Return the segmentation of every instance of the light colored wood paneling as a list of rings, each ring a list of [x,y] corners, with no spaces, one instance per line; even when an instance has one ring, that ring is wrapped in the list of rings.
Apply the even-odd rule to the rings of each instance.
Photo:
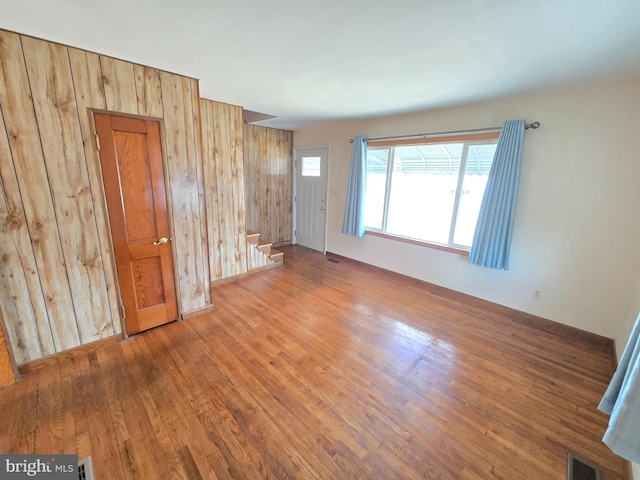
[[[140,115],[159,118],[163,117],[163,109],[160,76],[160,71],[152,68],[139,65],[134,65],[136,92],[137,90],[137,101]]]
[[[209,288],[208,259],[204,257],[202,225],[200,216],[201,212],[199,190],[201,184],[198,176],[202,169],[198,164],[201,158],[199,154],[200,146],[195,138],[196,132],[194,123],[197,118],[195,108],[192,104],[192,84],[190,79],[163,72],[161,72],[162,98],[166,110],[176,114],[164,116],[167,168],[170,181],[170,193],[172,210],[174,235],[174,246],[176,253],[176,263],[180,293],[181,312],[185,313],[205,306],[208,302]]]
[[[65,326],[79,333],[79,344],[91,342],[114,334],[108,301],[104,272],[84,152],[67,48],[60,45],[24,37],[23,48],[40,135],[54,206],[76,318],[80,320]]]
[[[20,363],[56,352],[49,324],[42,288],[38,277],[36,263],[25,217],[3,117],[0,109],[0,257],[1,261],[0,288],[0,306],[11,320],[8,324],[8,341],[15,346],[15,357]]]
[[[202,99],[200,104],[202,127],[203,158],[205,191],[205,200],[207,219],[207,225],[209,248],[209,264],[211,280],[212,282],[223,278],[222,271],[220,236],[220,217],[217,202],[219,197],[216,167],[214,160],[215,154],[215,134],[213,128],[215,116],[213,102]]]
[[[209,233],[210,267],[213,281],[244,274],[247,270],[246,224],[244,194],[243,136],[242,107],[201,99],[200,106],[202,112],[203,148],[205,171],[205,182]]]
[[[139,114],[134,65],[124,61],[101,55],[100,60],[102,71],[102,78],[107,110],[115,112],[134,114]]]
[[[121,314],[115,263],[112,248],[112,244],[102,176],[99,157],[95,140],[91,108],[102,110],[106,110],[106,103],[104,92],[100,59],[98,55],[81,50],[70,48],[69,53],[79,119],[84,147],[86,166],[89,177],[95,219],[98,232],[99,248],[101,252],[103,268],[107,289],[113,331],[118,335],[122,330]]]
[[[20,37],[11,33],[0,31],[0,58],[2,62],[2,83],[0,87],[0,105],[3,112],[12,154],[13,163],[20,188],[22,203],[29,229],[32,247],[35,255],[38,275],[43,291],[54,344],[57,351],[71,348],[80,344],[80,338],[76,323],[74,310],[56,216],[39,132],[34,110]],[[38,342],[37,338],[24,339],[31,342]],[[19,320],[8,317],[7,322],[14,322]]]
[[[250,127],[250,125],[245,125],[243,131],[244,156],[245,192],[246,222],[248,231],[258,232],[259,226],[259,220],[257,216],[257,209],[254,204],[254,192],[257,196],[257,188],[251,188],[259,183],[259,171],[254,161],[249,161],[259,156],[259,130]]]
[[[201,252],[202,275],[204,287],[204,306],[186,313],[191,313],[199,311],[212,303],[210,287],[211,282],[210,269],[208,268],[209,248],[207,225],[204,171],[204,157],[202,149],[202,124],[200,106],[200,101],[199,82],[194,79],[189,79],[190,85],[190,105],[192,110],[194,151],[196,155],[196,160],[198,184],[198,195],[200,240],[199,245]]]
[[[210,290],[210,275],[208,265],[208,240],[204,183],[204,170],[202,150],[202,133],[200,111],[200,104],[199,81],[182,76],[184,105],[187,115],[185,122],[189,151],[189,155],[195,168],[197,187],[197,204],[194,204],[194,209],[197,208],[197,217],[194,217],[194,235],[196,239],[194,247],[198,255],[198,278],[202,278],[203,291],[199,294],[204,297],[204,304],[184,313],[195,311],[211,303]],[[201,303],[200,298],[196,302]]]
[[[290,243],[292,238],[292,193],[293,157],[293,132],[253,125],[245,125],[244,132],[245,158],[244,162],[246,178],[247,228],[260,233],[262,238],[274,244],[283,244]]]
[[[290,242],[292,238],[293,226],[293,185],[295,169],[293,163],[293,132],[289,131],[281,130],[280,133],[282,137],[281,142],[283,150],[292,156],[290,162],[282,162],[282,174],[284,179],[283,184],[283,198],[282,203],[285,214],[282,216],[283,220],[283,229],[282,238],[288,239],[284,243]],[[273,242],[278,244],[281,242]]]
[[[0,126],[0,196],[0,230],[2,261],[0,265],[0,302],[4,304],[10,343],[18,363],[28,362],[121,331],[119,295],[99,159],[96,149],[91,109],[163,118],[167,157],[166,176],[171,192],[170,209],[181,217],[173,225],[174,238],[179,239],[175,257],[180,260],[178,282],[183,314],[210,304],[208,255],[197,80],[60,45],[0,30],[0,114],[5,124]]]
[[[242,131],[242,108],[235,106],[213,102],[206,102],[207,106],[212,112],[213,123],[203,127],[213,132],[213,144],[209,144],[207,150],[209,156],[208,160],[215,171],[211,177],[216,183],[216,196],[211,196],[212,203],[208,205],[218,211],[218,224],[215,232],[221,264],[221,278],[245,273],[247,268],[246,253],[246,228],[244,198],[243,152]]]

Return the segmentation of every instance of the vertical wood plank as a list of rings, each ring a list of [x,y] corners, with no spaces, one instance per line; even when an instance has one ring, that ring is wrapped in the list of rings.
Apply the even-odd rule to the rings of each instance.
[[[267,152],[263,152],[264,142],[264,137],[260,135],[260,129],[252,126],[251,133],[254,148],[253,155],[250,159],[250,165],[249,169],[251,173],[252,182],[250,189],[249,203],[251,210],[252,225],[251,229],[259,232],[261,228],[259,204],[263,189],[261,174],[260,158]]]
[[[14,166],[20,189],[26,219],[28,224],[38,272],[42,287],[56,351],[67,349],[79,345],[80,337],[75,320],[75,316],[58,229],[42,147],[30,91],[20,36],[0,30],[0,60],[2,64],[2,76],[0,80],[0,103],[4,116],[14,162]]]
[[[244,199],[245,192],[244,175],[242,108],[208,100],[201,100],[201,109],[207,113],[203,117],[203,135],[205,164],[211,178],[208,184],[207,195],[207,212],[211,212],[208,219],[210,224],[210,251],[216,255],[210,262],[212,270],[219,277],[215,279],[226,278],[244,273],[247,269],[246,225]]]
[[[220,227],[222,240],[220,247],[220,251],[222,266],[223,278],[233,275],[229,270],[229,257],[233,255],[234,245],[234,223],[232,219],[232,201],[233,195],[231,181],[231,177],[232,161],[229,150],[230,137],[229,126],[227,120],[229,113],[229,106],[225,104],[214,106],[216,113],[214,129],[216,137],[216,154],[214,160],[218,173],[218,178],[223,180],[219,188]]]
[[[283,164],[284,172],[284,199],[283,203],[284,211],[283,215],[284,219],[283,241],[287,242],[291,242],[292,238],[293,220],[293,184],[294,172],[293,149],[293,132],[289,131],[282,131],[284,136],[283,146],[286,156],[286,160]]]
[[[193,110],[193,123],[195,136],[198,171],[198,199],[200,206],[199,216],[200,218],[200,244],[202,247],[202,257],[201,264],[203,267],[203,285],[205,297],[205,305],[209,305],[212,303],[211,294],[211,273],[207,265],[209,254],[209,238],[207,230],[207,204],[205,198],[204,175],[204,155],[202,149],[202,113],[200,110],[200,84],[198,80],[190,79],[191,85],[191,103]]]
[[[6,323],[9,344],[13,350],[16,362],[22,363],[55,353],[55,349],[37,269],[14,167],[3,116],[0,109],[0,304],[9,322]]]
[[[187,128],[193,133],[193,113],[185,103],[185,85],[181,77],[161,71],[161,83],[163,104],[167,166],[171,189],[170,194],[173,217],[174,240],[181,308],[182,313],[197,309],[206,305],[206,299],[203,269],[207,260],[201,257],[202,251],[200,246],[198,190],[197,168],[192,145],[188,146],[190,141],[187,137]],[[187,96],[189,103],[191,103],[190,91]],[[191,147],[192,157],[188,156]]]
[[[104,187],[99,157],[95,140],[92,115],[89,108],[106,110],[106,102],[104,93],[100,60],[98,55],[81,50],[69,48],[69,55],[72,76],[84,149],[85,161],[88,174],[94,212],[98,235],[99,246],[106,284],[113,332],[119,334],[122,330],[115,260],[113,253],[108,213],[105,200]]]
[[[248,229],[261,232],[261,237],[275,243],[289,243],[292,238],[292,214],[293,136],[292,132],[253,125],[246,125],[244,137],[245,148],[246,202],[246,215]]]
[[[156,69],[139,65],[134,65],[135,83],[139,115],[161,118],[163,116],[161,87],[160,82],[160,71]]]
[[[274,236],[274,242],[279,241],[282,237],[282,229],[281,225],[283,221],[282,215],[283,215],[282,201],[283,187],[283,178],[281,172],[281,164],[283,160],[281,155],[280,130],[275,130],[271,132],[271,136],[273,148],[273,155],[271,159],[272,164],[271,169],[273,173],[273,198],[272,203],[277,213],[273,219],[272,229]]]
[[[67,48],[60,45],[24,37],[23,48],[48,176],[65,260],[66,271],[73,301],[73,309],[66,314],[76,313],[77,321],[65,326],[80,335],[80,344],[94,341],[114,334],[108,299],[101,253],[82,140]]]
[[[185,289],[192,283],[191,279],[192,273],[189,268],[190,260],[188,248],[190,231],[188,227],[189,211],[188,185],[186,186],[181,164],[183,160],[184,140],[181,141],[182,128],[177,118],[182,107],[178,103],[178,87],[177,78],[162,71],[160,75],[164,117],[165,169],[170,188],[169,195],[169,207],[171,211],[171,224],[173,231],[173,247],[176,255],[174,268],[177,276],[180,312],[191,309],[185,295]]]
[[[251,199],[251,187],[254,183],[251,170],[252,162],[249,160],[254,157],[254,145],[251,125],[246,124],[243,128],[243,161],[244,171],[245,193],[244,197],[245,201],[245,214],[247,230],[252,231],[257,231],[257,229],[253,223]]]
[[[244,183],[244,188],[245,215],[247,230],[252,231],[257,231],[252,227],[251,209],[251,192],[250,187],[252,184],[252,180],[249,157],[250,159],[253,155],[253,138],[251,134],[252,131],[249,124],[243,126],[243,161]]]
[[[114,112],[119,112],[133,114],[139,114],[134,68],[133,64],[105,56],[100,56],[100,61],[102,69],[102,75],[107,109]]]
[[[264,166],[268,153],[268,148],[266,136],[263,127],[256,126],[254,128],[258,141],[259,148],[257,152],[257,156],[254,160],[254,176],[257,178],[255,191],[252,193],[253,197],[253,204],[255,221],[259,227],[258,230],[267,240],[269,234],[266,230],[266,220],[263,218],[269,213],[263,210],[263,206],[266,202],[266,198],[268,195],[268,177]]]
[[[219,196],[217,172],[215,164],[215,137],[213,128],[214,122],[214,111],[213,102],[207,100],[201,99],[200,104],[202,126],[203,160],[203,165],[208,238],[209,250],[209,264],[211,281],[223,279],[222,272],[220,248],[220,229],[218,201]]]
[[[234,193],[234,213],[236,217],[236,246],[235,269],[236,274],[240,274],[246,272],[247,268],[247,260],[246,255],[247,249],[246,226],[245,188],[244,171],[244,133],[243,135],[244,124],[242,107],[234,106],[231,121],[231,128],[234,133],[232,142],[234,169],[235,174],[233,179]]]
[[[209,252],[207,232],[206,213],[204,182],[204,169],[202,147],[202,137],[199,84],[198,80],[185,77],[184,81],[188,82],[190,95],[189,102],[189,107],[191,111],[191,137],[193,144],[193,150],[195,157],[197,182],[198,188],[198,232],[199,238],[195,248],[199,248],[199,254],[198,263],[200,267],[201,282],[203,287],[204,301],[203,306],[211,304],[210,282],[211,284],[209,269],[207,263]]]
[[[267,154],[264,160],[263,166],[267,179],[267,194],[261,206],[261,216],[264,220],[265,230],[265,234],[270,242],[277,242],[277,218],[279,214],[277,202],[277,183],[278,179],[276,173],[275,165],[277,162],[277,152],[274,131],[263,126],[266,137],[267,149]]]

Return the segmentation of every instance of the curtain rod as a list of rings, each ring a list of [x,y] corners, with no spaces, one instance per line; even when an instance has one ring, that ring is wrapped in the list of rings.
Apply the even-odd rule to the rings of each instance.
[[[400,139],[418,137],[424,137],[444,135],[461,134],[495,131],[501,130],[502,127],[484,127],[486,128],[481,128],[466,130],[445,131],[441,132],[424,133],[404,135],[392,136],[369,138],[366,140],[373,141]],[[536,121],[525,125],[525,129],[536,129],[540,127],[540,122]],[[353,144],[353,138],[348,141]]]

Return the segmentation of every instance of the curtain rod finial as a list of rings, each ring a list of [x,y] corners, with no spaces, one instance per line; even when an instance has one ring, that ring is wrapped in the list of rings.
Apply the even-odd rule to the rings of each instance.
[[[536,129],[540,127],[540,122],[536,121],[534,123],[533,121],[530,125],[526,126],[529,128]]]
[[[353,138],[351,138],[350,140],[349,138],[349,143],[353,143]]]

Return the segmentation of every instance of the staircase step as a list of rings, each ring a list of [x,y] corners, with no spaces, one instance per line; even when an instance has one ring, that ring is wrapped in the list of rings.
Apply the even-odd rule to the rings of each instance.
[[[260,233],[251,231],[247,231],[246,235],[247,239],[247,242],[251,244],[258,244],[259,240]]]
[[[268,241],[259,240],[258,243],[258,250],[268,255],[272,252],[271,251],[272,243],[266,242]]]
[[[275,263],[283,263],[284,252],[278,251],[273,249],[269,257],[272,262]]]

